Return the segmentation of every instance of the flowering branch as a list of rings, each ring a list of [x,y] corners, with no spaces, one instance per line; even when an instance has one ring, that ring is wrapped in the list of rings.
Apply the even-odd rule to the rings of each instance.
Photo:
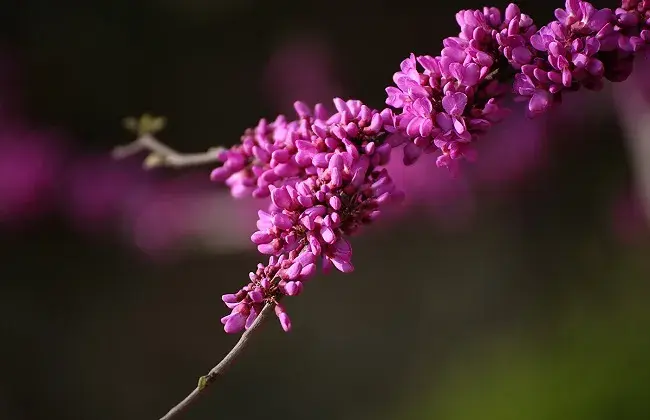
[[[234,359],[270,308],[274,308],[282,329],[291,330],[291,320],[278,301],[285,296],[299,295],[320,264],[324,272],[334,268],[344,273],[353,272],[352,249],[347,238],[378,218],[387,204],[403,199],[403,193],[397,190],[386,167],[394,149],[401,147],[405,166],[414,163],[422,154],[437,153],[437,166],[456,171],[460,160],[473,160],[477,156],[472,144],[509,113],[503,100],[508,92],[527,102],[528,116],[540,115],[562,101],[562,94],[581,89],[600,90],[606,80],[619,83],[630,75],[635,54],[650,44],[650,0],[622,0],[618,9],[596,9],[591,3],[580,0],[565,0],[565,9],[556,9],[554,21],[538,29],[531,17],[521,12],[518,6],[511,3],[503,13],[495,7],[460,11],[455,16],[461,32],[445,39],[439,56],[410,54],[393,76],[394,85],[386,88],[388,109],[373,109],[358,100],[334,98],[335,112],[330,112],[321,104],[311,107],[299,101],[294,103],[296,119],[279,116],[272,121],[261,119],[256,127],[247,129],[237,144],[228,149],[213,149],[204,154],[182,155],[157,141],[151,134],[163,128],[164,120],[145,115],[138,121],[129,118],[124,125],[139,134],[136,141],[115,151],[115,156],[127,156],[146,149],[151,152],[144,165],[181,167],[216,162],[221,164],[211,172],[211,180],[227,184],[234,198],[251,197],[266,199],[251,240],[268,260],[249,273],[247,284],[235,293],[221,296],[230,313],[221,319],[226,333],[244,332],[241,340],[224,360],[199,382],[199,387],[162,419],[169,419],[189,405]]]
[[[115,159],[122,159],[134,155],[143,151],[151,152],[142,165],[148,169],[161,166],[180,168],[213,164],[219,160],[219,153],[226,149],[219,147],[210,149],[206,152],[200,153],[182,154],[164,144],[155,138],[153,134],[163,129],[166,123],[164,118],[160,117],[153,117],[149,114],[145,114],[138,120],[131,118],[124,119],[124,126],[129,130],[135,132],[138,136],[136,140],[128,144],[116,147],[112,154]]]
[[[183,412],[199,398],[211,384],[229,368],[246,347],[251,338],[252,334],[263,322],[274,308],[274,304],[267,304],[263,309],[255,321],[244,334],[243,333],[239,340],[227,355],[214,367],[209,371],[207,375],[200,377],[197,386],[189,395],[170,410],[167,414],[160,418],[160,420],[170,420],[175,418]]]

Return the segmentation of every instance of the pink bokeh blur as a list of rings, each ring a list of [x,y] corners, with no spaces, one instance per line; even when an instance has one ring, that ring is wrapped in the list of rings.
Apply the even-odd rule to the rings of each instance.
[[[219,253],[254,249],[248,238],[254,229],[257,209],[265,205],[254,199],[236,200],[231,198],[226,189],[208,182],[207,175],[200,172],[165,178],[143,171],[136,159],[125,162],[112,161],[107,155],[91,155],[80,151],[75,142],[54,130],[39,128],[22,114],[17,62],[7,54],[0,54],[0,211],[0,229],[20,229],[48,214],[62,214],[78,232],[92,236],[112,232],[149,256],[167,258],[189,248]],[[398,222],[403,216],[418,213],[441,230],[469,229],[477,212],[477,191],[484,189],[505,194],[524,186],[529,179],[548,165],[548,121],[546,117],[531,120],[515,110],[507,121],[497,126],[478,143],[479,160],[455,179],[435,165],[435,155],[426,156],[413,166],[405,167],[401,160],[401,151],[396,151],[388,168],[397,185],[406,192],[407,199],[401,206],[388,211],[383,223]],[[278,46],[265,71],[264,80],[269,100],[275,108],[289,113],[294,99],[300,99],[313,103],[337,96],[346,89],[336,80],[333,49],[322,39],[313,37],[293,40]],[[628,226],[639,218],[629,216],[632,201],[622,199],[612,208],[612,227],[626,242],[637,229]],[[584,112],[588,112],[591,101],[577,97]],[[553,118],[569,118],[567,112],[557,114]]]
[[[219,252],[230,252],[253,247],[247,241],[257,215],[253,204],[245,201],[233,201],[226,190],[209,182],[206,173],[188,173],[170,177],[160,173],[144,171],[137,159],[126,161],[113,161],[108,150],[103,154],[92,154],[82,151],[77,142],[57,130],[39,127],[22,113],[18,62],[6,52],[0,55],[0,229],[16,231],[27,229],[49,215],[62,217],[79,233],[98,237],[111,233],[151,257],[172,256],[198,242],[208,244]]]

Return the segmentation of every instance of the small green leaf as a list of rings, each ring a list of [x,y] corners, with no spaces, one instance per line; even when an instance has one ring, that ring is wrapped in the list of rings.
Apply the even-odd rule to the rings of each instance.
[[[152,134],[160,131],[164,129],[166,125],[166,118],[162,117],[155,117],[150,114],[143,114],[140,118],[131,117],[123,118],[123,125],[125,129],[135,132],[139,135]]]
[[[149,154],[143,163],[143,167],[146,169],[151,169],[160,166],[164,163],[165,159],[157,153],[154,152]]]
[[[164,129],[166,125],[166,118],[162,117],[155,117],[150,120],[149,125],[149,132],[153,133],[156,132],[160,131]]]
[[[201,376],[198,381],[198,385],[197,385],[199,390],[202,390],[207,386],[208,378],[207,376]]]

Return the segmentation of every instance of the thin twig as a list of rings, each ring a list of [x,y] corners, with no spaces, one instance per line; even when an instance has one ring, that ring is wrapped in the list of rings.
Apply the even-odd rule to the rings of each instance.
[[[236,358],[242,353],[249,341],[253,332],[257,329],[273,310],[275,305],[267,303],[249,329],[245,331],[230,352],[214,367],[210,370],[208,374],[200,378],[198,386],[183,400],[174,407],[164,416],[159,420],[168,420],[176,418],[176,416],[182,413],[202,395],[203,395],[208,387],[231,366]]]
[[[159,166],[164,166],[176,168],[181,168],[191,166],[197,166],[214,163],[219,161],[218,157],[219,153],[224,148],[211,148],[207,152],[186,154],[180,153],[159,141],[149,133],[144,133],[138,137],[135,141],[125,145],[116,147],[112,154],[115,159],[122,159],[134,155],[143,151],[149,151],[150,153],[143,165],[148,168]]]

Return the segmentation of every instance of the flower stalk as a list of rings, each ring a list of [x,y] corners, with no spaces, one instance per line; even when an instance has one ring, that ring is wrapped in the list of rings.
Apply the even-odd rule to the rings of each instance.
[[[246,332],[244,332],[238,341],[228,354],[214,367],[205,375],[199,378],[198,385],[189,395],[170,410],[159,420],[171,420],[176,418],[184,412],[193,404],[197,401],[200,396],[204,395],[210,385],[215,382],[218,377],[222,376],[225,372],[235,361],[242,353],[250,342],[252,335],[262,324],[274,308],[272,304],[267,304],[261,311],[255,321]]]

